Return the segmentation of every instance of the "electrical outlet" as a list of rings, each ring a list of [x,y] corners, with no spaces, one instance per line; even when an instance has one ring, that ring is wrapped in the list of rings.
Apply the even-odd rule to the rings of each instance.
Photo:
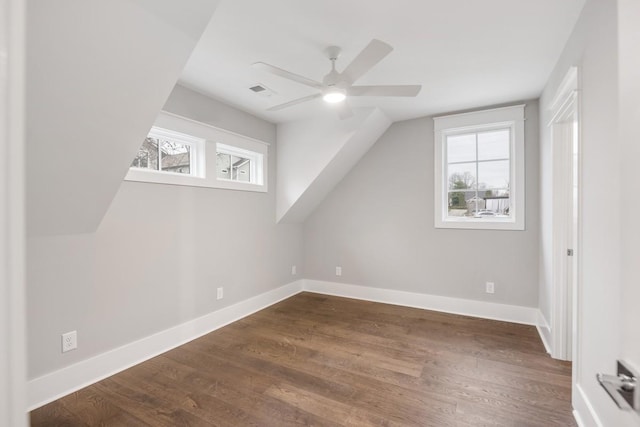
[[[77,331],[72,331],[61,335],[62,337],[62,353],[67,352],[73,350],[77,348]]]
[[[222,287],[218,287],[217,290],[217,300],[219,300],[223,299],[224,295],[224,288]]]
[[[292,275],[296,275],[297,273],[297,269],[296,265],[293,265],[291,268],[291,273]]]
[[[490,294],[494,294],[495,290],[494,282],[486,282],[486,293]]]
[[[342,274],[342,267],[338,266],[336,266],[335,271],[336,276],[341,276]]]

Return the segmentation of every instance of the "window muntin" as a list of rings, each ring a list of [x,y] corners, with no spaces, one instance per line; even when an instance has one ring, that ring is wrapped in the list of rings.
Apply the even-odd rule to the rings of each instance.
[[[445,143],[447,156],[446,163],[446,172],[448,187],[448,216],[457,217],[472,217],[477,218],[510,217],[510,195],[509,188],[511,164],[510,159],[510,150],[511,128],[504,128],[457,134],[453,133],[446,135]]]
[[[491,229],[524,230],[524,105],[515,106],[434,118],[434,139],[435,227],[440,228]]]

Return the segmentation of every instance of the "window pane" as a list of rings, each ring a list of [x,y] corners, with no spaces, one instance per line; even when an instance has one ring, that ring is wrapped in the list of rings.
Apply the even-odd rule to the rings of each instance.
[[[475,190],[453,190],[448,192],[448,216],[458,216],[456,217],[468,216],[476,209]]]
[[[231,155],[223,153],[217,153],[216,159],[216,163],[217,177],[220,179],[231,179]]]
[[[232,175],[231,179],[236,181],[245,182],[250,182],[250,163],[251,163],[249,159],[237,156],[231,156],[232,168]]]
[[[447,163],[462,162],[475,161],[476,158],[475,133],[473,134],[447,136]]]
[[[190,174],[190,145],[168,140],[161,140],[160,143],[161,165],[161,170],[164,171],[177,173]]]
[[[142,168],[149,168],[149,152],[146,150],[140,149],[137,154],[133,161],[131,166],[133,167]]]
[[[478,163],[478,188],[481,190],[489,189],[496,190],[508,190],[510,177],[509,164],[509,160],[502,160],[500,161],[491,161]]]
[[[503,129],[501,130],[478,133],[478,160],[509,159],[510,133],[510,129]]]
[[[485,210],[493,213],[496,217],[505,216],[509,216],[510,196],[501,196],[493,194],[491,190],[488,190],[484,197],[485,201]],[[481,216],[493,216],[490,213],[486,214],[481,213]]]
[[[251,182],[251,167],[252,169],[251,159],[245,158],[237,155],[219,152],[217,154],[217,177],[220,179],[224,179],[242,182]]]
[[[464,163],[448,165],[448,190],[471,189],[475,189],[476,183],[476,162],[472,163]]]
[[[158,141],[156,138],[148,137],[144,140],[141,148],[139,150],[131,165],[131,167],[141,168],[145,169],[158,170]]]

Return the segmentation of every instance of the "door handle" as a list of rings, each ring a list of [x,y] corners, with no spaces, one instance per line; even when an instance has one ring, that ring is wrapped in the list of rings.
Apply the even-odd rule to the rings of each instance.
[[[640,393],[638,381],[638,375],[626,364],[622,361],[618,361],[617,376],[604,374],[597,374],[596,377],[600,384],[614,401],[621,410],[634,410],[640,412]]]

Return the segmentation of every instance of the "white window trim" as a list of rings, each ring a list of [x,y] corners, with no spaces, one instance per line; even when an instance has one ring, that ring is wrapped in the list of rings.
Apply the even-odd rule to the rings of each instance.
[[[195,141],[203,141],[200,161],[197,166],[197,175],[191,175],[134,168],[130,168],[125,178],[126,181],[130,181],[165,184],[260,192],[268,192],[268,143],[228,131],[203,123],[163,111],[158,116],[153,127],[174,131],[190,137]],[[216,167],[216,156],[217,144],[221,144],[239,152],[250,154],[257,160],[256,169],[259,178],[256,183],[241,182],[217,178]]]
[[[145,174],[149,173],[152,174],[178,176],[184,176],[205,178],[205,140],[201,138],[197,138],[190,135],[154,126],[153,126],[148,135],[155,138],[168,140],[177,142],[190,147],[190,174],[142,168],[131,166],[132,170],[136,173],[140,172]]]
[[[477,229],[512,230],[525,230],[525,172],[524,139],[524,105],[513,106],[439,117],[434,118],[434,224],[436,228]],[[510,155],[511,164],[510,171],[510,195],[511,201],[510,208],[511,218],[488,217],[478,218],[465,217],[461,218],[447,216],[448,206],[444,197],[448,195],[447,180],[443,179],[443,174],[446,169],[446,153],[444,149],[447,137],[460,133],[488,130],[496,127],[511,128]]]

